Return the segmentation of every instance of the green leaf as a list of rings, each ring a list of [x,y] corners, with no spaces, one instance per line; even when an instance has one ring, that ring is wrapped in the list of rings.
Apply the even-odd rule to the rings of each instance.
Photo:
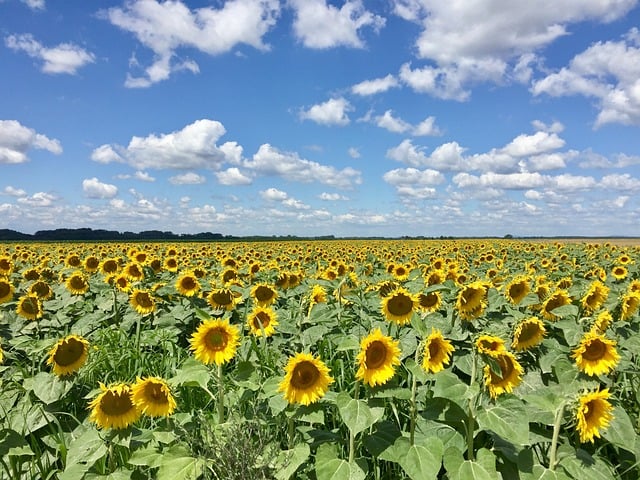
[[[128,461],[129,464],[139,466],[146,466],[152,468],[159,467],[162,462],[163,454],[157,451],[157,449],[153,447],[148,447],[134,451]]]
[[[67,394],[73,385],[72,381],[61,380],[54,375],[45,372],[41,372],[33,377],[25,380],[23,385],[25,389],[33,391],[37,398],[47,405],[59,400]]]
[[[164,452],[162,460],[157,473],[157,480],[194,480],[204,473],[204,462],[202,459],[191,457],[187,449],[179,446],[175,446]]]
[[[347,392],[341,392],[336,399],[336,403],[343,421],[353,435],[356,435],[373,425],[379,418],[373,414],[367,403],[363,400],[358,400],[351,398]]]
[[[4,456],[12,449],[22,447],[27,445],[25,438],[17,432],[13,430],[8,429],[0,430],[0,457]]]
[[[204,389],[208,389],[208,383],[211,376],[210,370],[203,364],[192,358],[188,358],[184,363],[181,368],[177,370],[176,375],[167,381],[172,385],[178,386],[182,385],[189,386],[199,386]]]
[[[363,442],[368,452],[372,455],[380,458],[384,460],[393,461],[397,463],[399,460],[382,457],[387,457],[386,451],[389,449],[393,452],[393,446],[396,440],[402,437],[402,433],[397,427],[395,423],[388,421],[384,421],[377,424],[373,433],[365,436]],[[393,453],[391,454],[391,458],[393,458]]]
[[[489,430],[500,436],[504,439],[514,444],[525,445],[529,443],[529,422],[526,408],[520,400],[513,398],[510,399],[500,400],[494,405],[490,405],[478,412],[476,420],[482,430]]]
[[[89,468],[106,455],[108,450],[98,431],[92,428],[88,428],[84,427],[84,430],[80,430],[79,435],[71,441],[67,454],[65,471],[71,466],[78,464],[84,464]]]
[[[295,446],[293,449],[281,451],[276,460],[276,469],[275,478],[278,480],[287,480],[291,478],[302,464],[310,457],[310,448],[308,444],[304,443]]]
[[[633,451],[636,435],[634,427],[628,415],[624,409],[617,405],[613,410],[613,417],[607,429],[602,431],[602,436],[611,443],[619,447],[629,451]]]
[[[571,478],[579,479],[600,480],[615,480],[616,477],[607,464],[597,457],[593,457],[588,453],[581,449],[575,450],[567,445],[564,449],[558,449],[558,451],[564,453],[560,459],[559,464]],[[573,451],[567,455],[567,451]]]
[[[481,464],[473,461],[465,460],[460,467],[455,478],[458,480],[495,480],[496,476],[495,471],[493,474],[482,466]]]
[[[458,376],[448,371],[442,371],[435,376],[436,380],[433,389],[433,396],[445,398],[457,404],[461,409],[466,410],[466,400],[469,386],[462,382]]]
[[[431,438],[424,444],[410,446],[410,447],[401,461],[400,465],[410,478],[414,480],[419,480],[432,478],[436,478],[441,467],[444,450],[442,443],[436,438]]]
[[[321,463],[316,466],[316,472],[317,480],[363,480],[366,478],[366,474],[357,463],[350,464],[344,460],[335,458],[329,461]]]

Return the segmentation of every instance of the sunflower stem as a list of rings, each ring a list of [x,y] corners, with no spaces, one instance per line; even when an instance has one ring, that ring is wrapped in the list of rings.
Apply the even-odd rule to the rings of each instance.
[[[217,404],[218,412],[218,423],[220,424],[224,423],[224,394],[223,373],[222,364],[218,364],[217,370],[218,380],[218,406]]]
[[[355,435],[353,431],[349,428],[349,448],[348,459],[350,465],[354,462],[355,454]],[[360,382],[356,380],[355,384],[354,393],[354,398],[357,402],[358,399],[359,389]]]
[[[559,434],[560,430],[565,407],[565,402],[563,402],[557,410],[554,423],[552,441],[550,449],[549,468],[552,472],[554,470],[557,462],[556,457],[558,442]]]
[[[293,415],[291,415],[288,419],[287,429],[288,437],[288,445],[289,449],[293,449],[294,445],[295,437],[295,427]]]
[[[476,395],[474,395],[469,399],[466,425],[467,443],[467,459],[473,461],[474,459],[474,441],[475,419],[475,409]],[[471,389],[474,385],[476,379],[477,361],[476,355],[472,351],[472,368],[469,388]]]
[[[411,395],[410,404],[410,445],[414,445],[415,431],[417,412],[417,379],[416,375],[412,373]],[[416,349],[414,357],[416,365],[418,365],[420,353],[423,346],[421,342]]]

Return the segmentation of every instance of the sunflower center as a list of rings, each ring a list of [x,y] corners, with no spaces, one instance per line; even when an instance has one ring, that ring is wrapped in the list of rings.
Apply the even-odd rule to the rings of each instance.
[[[272,289],[266,286],[258,286],[255,292],[255,296],[256,300],[262,302],[270,300],[273,296],[274,293]]]
[[[233,299],[232,295],[230,291],[221,291],[219,292],[214,292],[211,296],[211,297],[215,304],[220,305],[229,305],[232,303]]]
[[[253,322],[255,328],[260,329],[260,324],[264,328],[265,328],[270,325],[271,319],[268,313],[261,311],[256,314],[256,315]]]
[[[387,349],[384,343],[378,340],[371,343],[368,347],[365,354],[365,363],[368,369],[376,369],[382,366],[385,362],[387,355]]]
[[[94,269],[98,268],[99,264],[99,263],[98,259],[94,257],[91,257],[86,260],[85,265],[90,269]]]
[[[315,365],[308,361],[303,361],[296,365],[292,373],[291,384],[294,388],[302,390],[308,389],[314,385],[320,376],[320,373]]]
[[[437,359],[441,352],[441,345],[439,341],[430,341],[427,346],[430,361],[431,360],[433,360]]]
[[[0,282],[0,298],[2,298],[8,295],[10,295],[9,294],[11,290],[10,288],[10,284],[6,282]]]
[[[84,344],[73,338],[68,339],[58,346],[54,355],[54,360],[56,364],[63,367],[68,366],[79,360],[84,352]]]
[[[585,350],[581,357],[589,361],[596,361],[602,359],[605,355],[607,350],[607,346],[602,341],[598,339],[594,339],[585,346]]]
[[[134,407],[128,390],[118,393],[108,390],[101,399],[100,406],[101,410],[108,416],[120,416],[125,414],[132,410]]]
[[[107,273],[114,273],[118,270],[118,265],[116,261],[114,260],[108,260],[104,262],[103,267],[103,271]]]
[[[168,399],[163,387],[160,383],[150,382],[146,384],[144,392],[146,401],[157,404],[164,404],[168,403]]]
[[[438,297],[435,293],[430,293],[425,295],[421,295],[420,300],[420,305],[424,308],[430,308],[435,306],[438,302]]]
[[[516,283],[518,284],[511,285],[509,289],[508,293],[511,298],[519,298],[523,293],[525,289],[524,285],[520,283]]]
[[[70,286],[75,290],[81,290],[85,288],[86,284],[83,278],[79,276],[72,276],[69,281]]]
[[[182,288],[186,290],[191,290],[195,289],[197,285],[195,280],[192,276],[187,276],[182,279],[181,284]]]
[[[3,258],[4,259],[0,259],[0,269],[3,271],[10,271],[12,266],[11,265],[9,261],[7,259]]]
[[[173,258],[169,258],[166,262],[167,267],[170,268],[176,268],[177,266],[177,261]]]
[[[138,292],[135,299],[137,304],[142,307],[145,308],[152,308],[154,305],[152,300],[150,296],[147,292]]]
[[[223,351],[226,347],[228,343],[228,337],[227,333],[223,330],[219,329],[214,329],[207,335],[207,343],[210,348],[214,351]]]
[[[523,325],[518,336],[518,342],[525,343],[537,337],[539,333],[539,326],[535,324],[528,324]]]
[[[482,295],[481,291],[474,288],[466,288],[462,293],[462,303],[468,305],[468,308],[475,308],[475,305],[481,301],[481,295]]]
[[[33,298],[27,298],[22,303],[22,310],[26,313],[30,315],[36,315],[39,313],[39,309],[37,301]]]
[[[72,255],[74,256],[69,257],[67,262],[69,266],[75,267],[79,266],[81,262],[80,258],[76,255]]]
[[[514,366],[511,360],[508,356],[503,355],[498,358],[498,363],[500,367],[501,373],[502,374],[498,374],[492,371],[492,378],[494,375],[497,381],[503,381],[509,379],[511,375],[514,371]]]
[[[410,297],[404,294],[400,293],[393,296],[389,301],[387,305],[390,313],[397,316],[401,316],[406,315],[412,311],[413,307],[413,303]]]

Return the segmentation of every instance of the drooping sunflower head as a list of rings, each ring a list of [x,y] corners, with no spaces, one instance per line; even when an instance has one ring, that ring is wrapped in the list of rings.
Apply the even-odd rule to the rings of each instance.
[[[177,278],[175,285],[176,290],[182,295],[189,297],[193,297],[199,292],[201,287],[198,279],[192,271],[185,272]]]
[[[435,269],[430,271],[425,278],[425,285],[430,286],[443,283],[446,279],[447,273],[443,270],[439,269]]]
[[[419,306],[419,302],[417,296],[411,293],[402,287],[399,287],[386,296],[381,301],[381,306],[382,312],[387,320],[398,324],[399,325],[404,325],[410,322],[413,314]]]
[[[314,284],[309,295],[309,300],[310,308],[317,304],[322,303],[326,303],[327,299],[327,294],[325,290],[322,286],[318,284]]]
[[[571,298],[568,293],[564,290],[557,290],[544,301],[541,312],[544,319],[552,321],[556,321],[559,317],[553,313],[553,310],[559,307],[571,304]]]
[[[622,296],[620,307],[620,316],[621,320],[628,320],[637,312],[640,307],[640,293],[636,292],[629,292]]]
[[[106,276],[113,275],[120,271],[120,266],[119,261],[115,258],[107,258],[102,261],[99,268],[102,274]]]
[[[511,346],[516,351],[522,351],[527,350],[541,343],[546,334],[546,330],[542,321],[536,317],[532,317],[519,322],[515,329]]]
[[[278,297],[278,293],[274,286],[269,285],[266,283],[258,283],[252,287],[250,294],[254,300],[257,306],[263,307],[267,307],[271,305],[276,301]]]
[[[131,385],[123,383],[119,383],[108,387],[100,383],[101,393],[89,403],[90,414],[89,419],[101,429],[125,429],[139,419],[140,415],[140,411],[133,402]]]
[[[485,365],[484,370],[484,376],[485,386],[488,388],[490,396],[494,399],[504,393],[511,393],[515,387],[521,383],[523,372],[524,370],[512,353],[508,351],[502,351],[499,355],[492,357],[499,368],[499,372],[494,370],[490,365]]]
[[[132,400],[141,413],[153,417],[170,416],[175,410],[177,405],[167,381],[157,377],[149,377],[144,379],[138,378],[131,390],[132,396]]]
[[[442,305],[442,299],[440,293],[437,291],[426,293],[421,293],[418,295],[419,309],[425,312],[434,312],[439,310]]]
[[[229,311],[234,309],[240,298],[236,296],[235,292],[228,288],[215,288],[208,294],[207,299],[208,303],[213,309],[218,311],[223,310]]]
[[[613,321],[613,318],[610,312],[606,310],[604,310],[597,315],[591,328],[591,332],[592,331],[599,334],[604,334],[609,327]]]
[[[88,356],[89,342],[81,336],[74,335],[70,335],[58,341],[49,352],[47,364],[51,366],[55,375],[62,376],[70,375],[76,372],[86,363]]]
[[[616,367],[620,359],[620,356],[617,351],[615,341],[607,338],[603,335],[590,330],[584,335],[576,349],[573,350],[572,355],[576,362],[578,369],[590,376],[595,375],[607,374]]]
[[[581,303],[586,313],[591,313],[599,309],[607,299],[609,292],[609,288],[603,284],[598,280],[595,280],[591,285],[581,300]]]
[[[275,334],[275,328],[278,324],[276,312],[271,307],[262,307],[256,306],[251,313],[247,316],[247,324],[250,330],[253,335],[260,336],[264,333],[265,338]]]
[[[579,434],[581,443],[593,442],[595,437],[600,437],[601,431],[607,428],[614,417],[612,413],[613,407],[609,401],[610,395],[608,389],[585,393],[578,398],[578,405],[576,411],[576,428]]]
[[[436,373],[444,369],[446,364],[449,364],[451,359],[451,355],[454,350],[454,348],[450,341],[444,338],[440,330],[432,329],[432,331],[425,341],[422,364],[423,369],[428,372]]]
[[[42,317],[44,313],[43,309],[42,304],[38,296],[32,293],[27,293],[19,298],[16,309],[17,314],[29,320],[34,320],[38,319]]]
[[[458,293],[455,306],[462,320],[472,320],[482,315],[486,306],[487,287],[482,281],[477,281],[461,287]]]
[[[317,401],[325,395],[328,390],[329,386],[334,380],[330,375],[329,369],[320,358],[315,358],[311,353],[299,353],[294,356],[290,357],[285,368],[285,375],[279,386],[278,391],[283,392],[285,399],[290,403],[298,403],[304,405],[308,405]]]
[[[388,336],[383,335],[379,328],[377,328],[367,336],[362,339],[360,351],[356,358],[358,369],[356,374],[356,378],[368,384],[372,387],[385,384],[395,375],[395,367],[400,364],[400,354],[399,341],[395,340]]]
[[[76,271],[68,277],[65,283],[67,290],[71,293],[75,295],[81,295],[85,293],[89,290],[89,284],[84,274],[80,271]]]
[[[369,287],[369,289],[373,291],[377,291],[380,297],[383,298],[387,296],[393,292],[393,291],[399,287],[399,285],[396,281],[390,280],[384,280]]]
[[[143,267],[140,263],[132,262],[126,265],[123,270],[124,275],[132,282],[136,282],[140,281],[144,279],[144,272]]]
[[[8,279],[4,278],[0,278],[0,304],[11,301],[13,298],[14,291],[14,287],[12,283]]]
[[[190,350],[192,350],[196,359],[205,364],[212,364],[221,365],[230,361],[235,356],[239,341],[239,329],[235,326],[231,325],[227,319],[209,319],[202,323],[192,335],[190,339]]]
[[[530,284],[530,278],[526,276],[521,276],[514,279],[504,287],[504,294],[508,301],[512,304],[517,305],[527,296],[531,289]]]
[[[149,291],[145,290],[138,289],[134,289],[130,295],[129,300],[131,305],[138,314],[142,315],[146,315],[155,311],[156,307],[156,303],[153,297]]]
[[[478,337],[475,343],[477,349],[479,353],[493,357],[495,357],[506,350],[505,346],[505,342],[502,338],[493,335],[483,334]]]

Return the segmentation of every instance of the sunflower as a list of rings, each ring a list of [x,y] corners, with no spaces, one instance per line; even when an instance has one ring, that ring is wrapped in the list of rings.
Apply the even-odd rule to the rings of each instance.
[[[321,285],[315,284],[312,288],[309,294],[309,298],[310,308],[317,304],[322,303],[326,303],[327,299],[327,294],[325,290]]]
[[[12,273],[14,266],[11,257],[5,256],[0,256],[0,275],[8,276]]]
[[[554,314],[553,315],[553,310],[559,307],[571,304],[571,298],[565,290],[557,290],[543,302],[541,313],[546,320],[554,321],[560,318]]]
[[[578,369],[590,376],[595,375],[608,374],[618,364],[620,357],[616,349],[616,344],[615,340],[607,339],[604,335],[592,331],[585,333],[577,347],[573,350],[572,355],[576,362]]]
[[[443,283],[446,278],[446,273],[442,270],[433,270],[427,274],[424,280],[426,285],[430,286]]]
[[[458,293],[455,306],[459,314],[461,319],[469,321],[481,316],[486,306],[487,287],[483,282],[477,281],[462,287]]]
[[[442,302],[441,296],[439,292],[435,291],[426,294],[422,293],[418,295],[419,309],[425,312],[434,312],[440,309]]]
[[[133,402],[141,413],[152,417],[169,416],[175,411],[177,405],[170,388],[166,381],[160,378],[154,377],[150,377],[143,379],[138,377],[136,382],[131,389],[132,394],[131,397]]]
[[[356,375],[356,379],[361,380],[373,387],[377,385],[383,385],[393,377],[395,373],[395,367],[400,365],[400,354],[399,341],[395,340],[388,336],[383,335],[378,327],[371,333],[362,339],[360,352],[355,359],[358,364],[358,369]]]
[[[212,290],[207,297],[207,300],[210,306],[215,310],[225,310],[229,311],[234,309],[239,300],[236,296],[233,291],[227,288],[218,288]]]
[[[495,372],[490,365],[485,365],[484,370],[484,379],[490,395],[494,399],[504,393],[510,393],[515,387],[519,385],[522,379],[523,369],[512,353],[508,351],[503,351],[496,356],[492,357],[500,368],[500,373]]]
[[[54,375],[63,376],[72,374],[78,371],[86,362],[88,356],[89,342],[81,336],[73,335],[69,335],[58,341],[54,347],[49,352],[47,364],[52,366]]]
[[[497,336],[483,334],[478,338],[475,343],[477,349],[479,353],[491,356],[492,357],[496,357],[503,352],[506,351],[505,345],[505,341],[501,338]]]
[[[629,320],[638,310],[640,306],[640,293],[634,292],[627,292],[622,298],[620,308],[620,316],[621,320]]]
[[[581,303],[586,313],[591,313],[599,309],[607,299],[609,292],[609,288],[603,284],[598,279],[592,283],[584,296],[581,300]]]
[[[604,310],[598,314],[591,328],[591,331],[600,334],[604,334],[613,321],[613,317],[609,311]]]
[[[194,353],[195,358],[203,363],[208,364],[214,363],[220,365],[229,362],[235,355],[239,342],[239,330],[236,326],[230,325],[228,319],[209,319],[202,323],[192,335],[190,341],[191,346],[190,348]]]
[[[247,323],[250,329],[251,333],[257,336],[261,336],[264,331],[264,337],[269,337],[275,333],[275,326],[278,326],[277,316],[274,310],[268,307],[255,307],[251,313],[247,316]]]
[[[66,266],[74,268],[80,267],[82,263],[81,259],[80,259],[79,255],[78,255],[74,253],[69,253],[71,254],[67,255],[64,262]]]
[[[53,290],[47,282],[43,280],[38,280],[29,287],[28,292],[36,295],[42,300],[46,300],[50,299],[53,295]]]
[[[120,271],[120,266],[119,261],[115,258],[108,258],[103,260],[100,264],[99,270],[103,275],[107,276],[112,275]]]
[[[0,363],[1,365],[4,361],[4,352],[1,345],[0,346]]]
[[[392,280],[387,280],[380,282],[371,287],[373,290],[377,291],[381,298],[383,298],[391,294],[395,290],[399,287],[399,284]]]
[[[165,269],[170,272],[177,272],[179,267],[178,262],[178,261],[175,257],[171,256],[167,258],[166,258],[163,263],[164,269]]]
[[[131,305],[137,313],[141,315],[145,315],[154,312],[156,307],[154,298],[147,290],[134,289],[130,295],[129,300]]]
[[[387,296],[382,299],[381,304],[382,311],[387,320],[398,324],[399,325],[403,325],[410,322],[413,314],[419,305],[419,299],[413,294],[412,294],[402,287],[399,287],[393,291]]]
[[[627,276],[628,275],[628,271],[626,267],[621,265],[619,266],[615,266],[611,272],[616,281],[620,281],[624,280]]]
[[[586,393],[579,397],[577,410],[576,412],[577,428],[580,438],[580,442],[585,443],[589,441],[593,443],[595,437],[600,437],[600,431],[607,428],[610,422],[613,418],[612,412],[613,408],[611,404],[608,400],[610,396],[608,388],[603,390]]]
[[[41,302],[38,296],[31,293],[29,293],[24,295],[19,298],[16,310],[17,314],[29,320],[35,320],[41,318],[44,314]]]
[[[89,290],[89,283],[84,275],[81,271],[77,271],[70,275],[65,282],[65,286],[69,292],[75,295],[81,295],[85,293]]]
[[[283,379],[279,384],[278,391],[283,392],[286,400],[290,403],[299,403],[303,405],[308,405],[317,401],[327,393],[329,385],[335,380],[330,376],[329,368],[318,358],[314,358],[312,354],[308,353],[299,353],[294,356],[290,357],[285,368],[285,375]]]
[[[250,293],[251,297],[253,298],[257,306],[264,307],[268,307],[274,303],[278,297],[278,293],[275,288],[265,283],[260,283],[253,286]]]
[[[122,273],[115,276],[112,281],[113,283],[119,291],[126,292],[130,291],[132,287],[132,283],[129,279],[126,274]]]
[[[408,279],[411,270],[410,267],[406,265],[399,264],[394,266],[392,272],[391,272],[394,278],[398,281],[404,281]]]
[[[29,281],[37,280],[40,278],[40,274],[38,270],[35,268],[29,268],[23,272],[22,275],[25,280],[31,280]]]
[[[83,266],[84,270],[88,273],[93,273],[97,272],[100,266],[100,261],[96,256],[92,255],[88,256],[83,262]]]
[[[422,365],[423,369],[428,372],[436,373],[444,369],[444,365],[450,363],[451,355],[454,350],[454,348],[450,341],[444,338],[440,330],[432,329],[431,333],[427,338],[425,342]]]
[[[104,384],[100,383],[101,393],[94,399],[90,402],[88,407],[91,411],[89,419],[93,422],[100,428],[104,428],[123,429],[137,421],[141,413],[137,406],[133,403],[132,396],[132,389],[130,385],[123,383],[118,383],[107,388]]]
[[[183,295],[189,297],[195,296],[199,291],[201,287],[199,282],[197,278],[193,272],[189,271],[179,276],[175,283],[175,287],[178,292]]]
[[[510,283],[505,286],[504,293],[505,296],[510,303],[514,305],[518,305],[528,294],[531,290],[529,277],[524,276],[520,276],[512,280]]]
[[[527,350],[537,345],[542,342],[543,338],[546,334],[546,330],[542,321],[535,317],[531,317],[520,322],[515,329],[511,346],[514,350],[519,351]]]
[[[14,292],[14,288],[12,284],[9,280],[5,279],[0,279],[0,304],[11,301],[13,297]]]
[[[144,273],[142,265],[134,262],[133,263],[129,263],[125,266],[123,270],[123,274],[132,282],[140,281],[144,279]]]

